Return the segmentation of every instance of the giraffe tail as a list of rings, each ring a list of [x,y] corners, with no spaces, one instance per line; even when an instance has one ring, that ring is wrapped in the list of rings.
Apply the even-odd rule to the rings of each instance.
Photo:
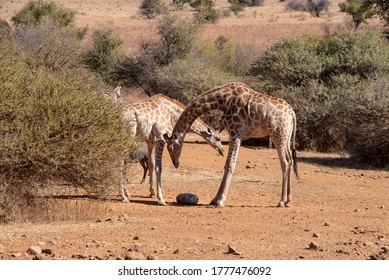
[[[297,155],[295,145],[296,147],[296,132],[297,126],[296,117],[294,114],[293,123],[293,146],[292,151],[293,169],[295,174],[298,181],[300,181],[300,177],[298,173],[298,166]]]

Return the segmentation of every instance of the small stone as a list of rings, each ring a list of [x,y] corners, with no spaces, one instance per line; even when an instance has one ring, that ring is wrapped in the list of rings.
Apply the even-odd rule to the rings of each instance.
[[[242,254],[239,252],[233,247],[229,244],[228,245],[228,249],[227,254],[240,255]]]
[[[312,233],[314,234],[311,236],[318,238],[320,236],[316,233]]]
[[[128,252],[125,257],[125,260],[147,260],[147,258],[143,253],[139,252]]]
[[[54,250],[49,248],[46,248],[42,250],[42,253],[48,255],[54,255]]]
[[[180,249],[176,249],[173,253],[174,254],[179,254],[180,253]]]
[[[136,236],[132,239],[135,240],[139,240],[139,238],[140,237]]]
[[[371,255],[366,259],[371,260],[385,260],[384,256],[383,256],[379,254],[375,254]]]
[[[35,256],[31,259],[36,260],[43,260],[43,256],[40,254],[36,254],[38,255],[33,255]]]
[[[380,235],[377,237],[379,241],[384,241],[385,240],[385,236],[381,235]]]
[[[246,167],[246,169],[253,169],[253,165],[251,164],[247,164]]]
[[[363,245],[367,247],[371,247],[375,244],[372,242],[364,242]]]
[[[347,251],[340,249],[341,250],[337,250],[336,253],[345,254],[346,255],[350,255],[351,253]]]
[[[22,254],[19,252],[11,252],[11,256],[15,258],[19,258]]]
[[[31,255],[37,255],[42,253],[42,248],[39,246],[32,246],[28,248],[27,253]]]
[[[319,250],[319,246],[314,242],[311,242],[309,245],[308,249],[311,250]]]
[[[77,254],[73,254],[71,257],[71,258],[76,259],[85,259],[88,257],[80,253],[75,253]]]
[[[331,226],[331,223],[330,222],[326,222],[325,221],[324,226]]]
[[[136,244],[135,244],[128,249],[128,251],[139,252],[140,252],[142,246],[143,245],[138,243]]]
[[[3,254],[4,250],[4,246],[1,244],[0,245],[0,254]]]
[[[159,258],[155,255],[151,254],[153,255],[148,255],[147,258],[147,260],[158,260]]]

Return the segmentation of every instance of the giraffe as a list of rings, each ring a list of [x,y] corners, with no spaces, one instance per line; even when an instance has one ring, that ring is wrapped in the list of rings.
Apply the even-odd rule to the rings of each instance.
[[[245,85],[240,83],[231,83],[214,89],[200,95],[190,102],[185,110],[181,115],[174,128],[171,136],[164,135],[169,153],[174,166],[178,168],[184,139],[187,131],[190,126],[198,117],[207,112],[214,110],[219,110],[223,112],[220,122],[222,128],[225,128],[229,134],[230,142],[229,150],[224,169],[224,174],[218,191],[210,204],[219,207],[224,207],[224,203],[226,199],[233,172],[235,168],[241,141],[246,138],[261,138],[269,135],[273,143],[277,150],[281,165],[282,171],[282,194],[278,207],[286,207],[292,199],[290,174],[293,165],[296,177],[299,179],[297,171],[297,161],[295,147],[296,123],[296,116],[291,106],[285,101],[279,98],[270,96],[257,92]],[[292,152],[290,145],[293,136],[293,148]]]
[[[162,94],[151,96],[146,101],[129,104],[124,108],[124,118],[130,125],[132,135],[137,137],[141,140],[147,142],[149,158],[149,168],[150,172],[149,185],[150,197],[154,196],[155,192],[153,186],[153,170],[155,166],[157,188],[158,205],[166,205],[162,193],[161,179],[162,167],[162,156],[165,143],[163,135],[168,134],[170,135],[173,129],[173,125],[178,119],[180,115],[184,110],[185,106],[176,100],[171,99]],[[195,133],[204,138],[208,144],[212,146],[220,155],[223,155],[223,148],[220,139],[215,132],[201,120],[196,120],[190,128]],[[123,161],[122,166],[120,184],[120,194],[124,202],[129,202],[130,196],[125,186],[124,174],[125,170],[125,164]]]
[[[119,97],[120,99],[121,93],[121,86],[118,86],[114,88],[113,92],[104,92],[104,96],[108,99],[111,99],[115,101],[118,101]]]

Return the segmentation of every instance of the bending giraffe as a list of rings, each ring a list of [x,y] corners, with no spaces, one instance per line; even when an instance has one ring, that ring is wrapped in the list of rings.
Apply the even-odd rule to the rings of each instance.
[[[151,197],[155,195],[155,191],[153,187],[153,169],[155,168],[157,187],[157,196],[159,205],[166,205],[163,198],[161,182],[162,164],[162,156],[165,143],[163,135],[168,134],[170,135],[173,129],[173,125],[178,119],[180,115],[184,110],[185,106],[179,102],[161,94],[157,94],[143,102],[133,103],[126,106],[124,116],[126,120],[131,126],[131,134],[147,142],[149,158],[149,169],[150,179],[149,177],[150,189],[149,187]],[[216,133],[208,126],[200,120],[196,120],[190,128],[195,133],[199,135],[205,139],[207,143],[217,150],[220,155],[223,155],[223,150],[221,142]],[[129,202],[130,196],[125,185],[125,164],[124,161],[122,165],[120,184],[120,194],[124,202]]]
[[[185,110],[181,115],[173,130],[171,137],[165,135],[168,150],[174,166],[179,168],[179,161],[185,136],[190,126],[197,118],[203,114],[213,110],[219,110],[223,112],[220,122],[221,126],[226,129],[230,137],[230,143],[228,155],[225,165],[223,178],[217,193],[210,204],[223,207],[227,196],[233,172],[235,168],[239,150],[242,140],[246,138],[261,138],[269,135],[277,150],[281,164],[282,172],[282,192],[281,199],[278,206],[283,207],[288,205],[292,198],[290,177],[292,166],[294,166],[294,171],[298,179],[296,154],[295,150],[296,116],[291,106],[284,100],[259,93],[241,83],[232,83],[213,89],[200,95],[190,102]],[[293,136],[293,150],[291,151],[291,142]]]

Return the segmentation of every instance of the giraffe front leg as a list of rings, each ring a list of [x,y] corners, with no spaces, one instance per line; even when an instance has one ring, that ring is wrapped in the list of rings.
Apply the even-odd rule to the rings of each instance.
[[[162,167],[162,155],[165,143],[164,140],[158,140],[157,142],[156,140],[155,151],[155,169],[156,173],[157,191],[158,205],[165,206],[167,205],[163,198],[161,181]]]
[[[125,159],[123,159],[120,165],[120,173],[119,192],[121,199],[122,197],[122,202],[130,202],[129,198],[130,199],[131,198],[130,194],[129,194],[125,184],[126,170],[126,163]]]
[[[150,194],[149,196],[150,198],[155,197],[155,191],[153,185],[154,170],[155,164],[155,148],[153,143],[149,143],[148,141],[148,151],[149,157],[148,161],[149,175],[149,190]]]
[[[229,188],[233,173],[235,169],[237,159],[241,143],[241,139],[239,138],[235,138],[230,141],[230,145],[228,155],[224,169],[223,179],[222,180],[218,191],[216,195],[210,204],[221,208],[224,207],[224,202],[227,198]]]

